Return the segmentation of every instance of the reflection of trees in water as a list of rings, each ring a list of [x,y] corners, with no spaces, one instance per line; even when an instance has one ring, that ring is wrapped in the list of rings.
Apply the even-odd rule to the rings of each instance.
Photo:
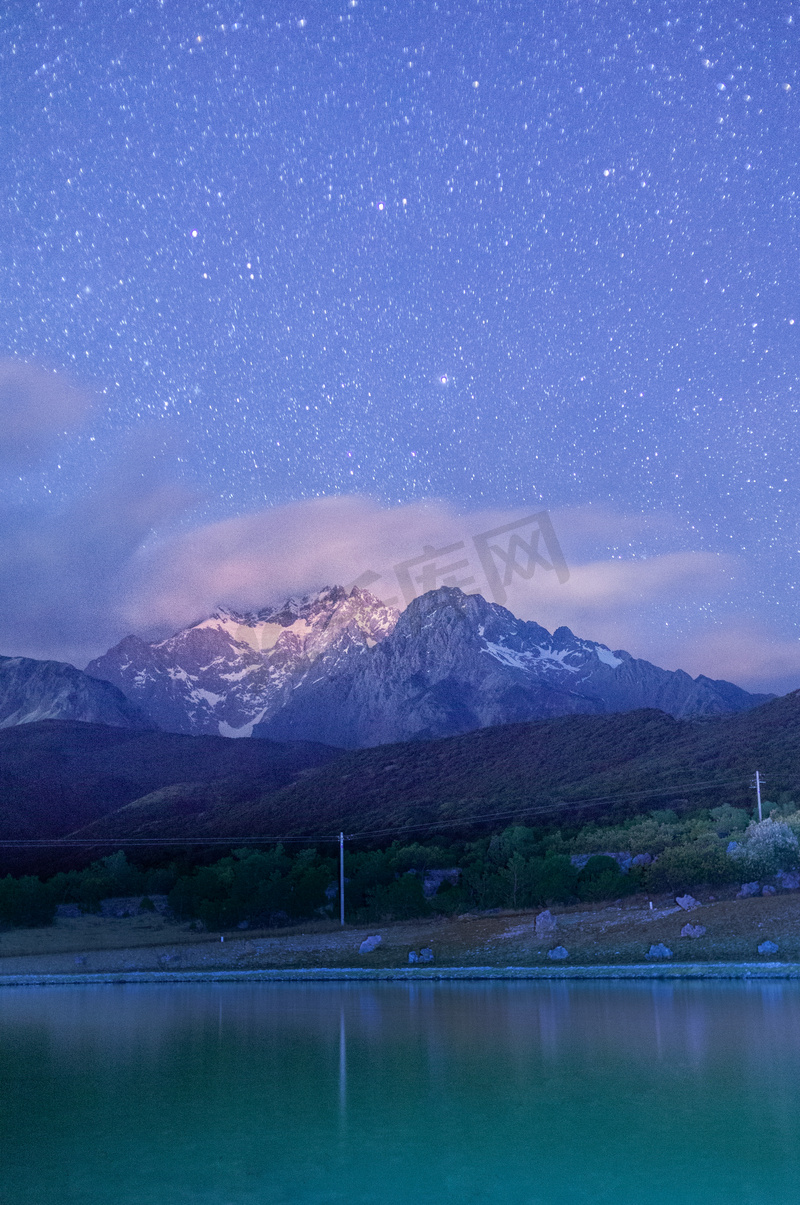
[[[133,1183],[190,1184],[192,1177],[238,1176],[291,1177],[382,1175],[409,1160],[409,1193],[414,1174],[505,1178],[513,1184],[560,1166],[573,1174],[614,1176],[645,1148],[649,1169],[681,1162],[690,1178],[712,1151],[735,1168],[747,1156],[740,1134],[757,1132],[762,1156],[780,1170],[781,1150],[796,1149],[795,1097],[800,1075],[800,995],[792,984],[559,983],[207,984],[84,987],[11,991],[3,995],[0,1034],[2,1149],[13,1152],[7,1185],[36,1163],[54,1167],[123,1168]],[[58,1200],[58,1184],[42,1181]]]

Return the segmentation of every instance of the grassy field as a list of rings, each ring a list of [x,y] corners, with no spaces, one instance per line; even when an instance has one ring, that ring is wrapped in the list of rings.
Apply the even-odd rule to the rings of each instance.
[[[547,951],[561,944],[570,953],[565,965],[631,964],[643,962],[651,945],[662,943],[672,950],[674,962],[800,961],[800,892],[738,900],[731,890],[701,897],[701,906],[687,914],[668,896],[629,899],[609,905],[579,905],[551,909],[557,928],[547,937],[536,936],[535,924],[539,910],[509,911],[342,928],[324,921],[278,930],[242,931],[210,935],[151,916],[107,920],[96,916],[60,920],[52,927],[0,932],[0,973],[68,973],[82,971],[177,969],[341,967],[396,967],[408,964],[409,951],[432,948],[435,964],[446,966],[551,966]],[[359,954],[359,944],[369,934],[381,934],[382,942],[371,954]],[[685,923],[705,926],[706,934],[696,939],[679,936]],[[777,955],[759,956],[757,946],[768,939],[780,947]]]

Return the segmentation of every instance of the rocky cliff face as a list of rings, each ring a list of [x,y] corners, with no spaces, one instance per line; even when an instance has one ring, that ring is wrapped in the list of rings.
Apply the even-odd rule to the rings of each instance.
[[[161,642],[148,643],[132,635],[86,667],[87,672],[114,684],[159,726],[168,731],[193,734],[212,733],[230,736],[250,736],[254,724],[271,717],[324,656],[326,672],[330,674],[357,654],[379,643],[394,627],[399,614],[365,591],[332,587],[301,599],[289,599],[279,610],[268,609],[251,615],[223,610]]]
[[[518,620],[504,608],[453,587],[444,587],[416,599],[400,617],[393,631],[373,648],[363,643],[334,660],[324,653],[315,664],[314,674],[306,676],[253,734],[279,740],[309,739],[349,748],[449,735],[491,725],[577,713],[616,712],[655,707],[675,716],[708,715],[745,710],[769,698],[750,694],[729,683],[665,670],[593,641],[579,639],[565,626],[551,634],[535,623]]]
[[[53,719],[98,723],[120,727],[145,729],[151,726],[138,707],[131,703],[120,690],[108,682],[96,679],[66,663],[20,658],[0,657],[0,728]]]

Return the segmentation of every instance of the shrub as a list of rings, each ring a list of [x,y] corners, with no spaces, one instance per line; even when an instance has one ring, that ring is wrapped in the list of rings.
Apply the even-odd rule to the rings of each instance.
[[[464,868],[462,879],[463,887],[467,894],[472,907],[483,910],[507,906],[508,894],[508,881],[498,870],[488,867],[484,861],[478,858],[473,858],[472,862]]]
[[[751,822],[747,829],[743,842],[728,856],[743,876],[755,879],[771,876],[780,870],[789,870],[796,866],[798,858],[798,839],[793,830],[786,822],[769,818],[758,822]]]
[[[554,854],[541,859],[535,859],[533,879],[531,904],[536,905],[553,902],[566,903],[575,896],[576,889],[577,873],[568,856],[561,854]]]
[[[402,920],[427,915],[433,910],[424,896],[422,884],[419,876],[406,873],[389,884],[379,885],[367,894],[366,907],[359,911],[359,918],[367,921]]]
[[[48,925],[53,922],[55,911],[55,895],[49,884],[44,884],[35,876],[26,876],[16,879],[9,875],[0,880],[0,924],[19,927],[38,927]]]
[[[721,837],[726,837],[732,834],[743,832],[747,827],[749,817],[746,810],[726,804],[710,810],[710,819],[716,832]]]
[[[627,894],[636,889],[636,884],[629,877],[622,873],[616,860],[608,856],[596,855],[590,858],[577,877],[575,890],[581,900],[590,901],[614,898]]]
[[[102,899],[115,896],[128,896],[157,892],[159,874],[151,872],[149,877],[128,862],[124,851],[117,852],[100,859],[81,871],[73,870],[59,873],[50,880],[50,885],[58,902],[78,904],[84,911],[97,912]],[[151,885],[151,879],[155,880],[156,886]]]
[[[325,892],[334,873],[333,859],[320,858],[315,849],[304,849],[291,859],[279,845],[272,849],[263,851],[241,848],[211,866],[203,867],[178,879],[168,898],[172,910],[183,919],[200,919],[208,929],[229,928],[244,922],[268,925],[275,916],[309,918],[327,903]]]
[[[462,885],[454,885],[445,881],[440,886],[437,892],[428,902],[432,912],[444,915],[449,915],[467,910],[471,902],[467,893]]]
[[[795,810],[783,816],[782,818],[795,835],[796,837],[800,838],[800,811]]]
[[[724,843],[714,834],[706,834],[692,842],[680,844],[664,851],[647,870],[646,883],[649,889],[655,891],[664,890],[679,891],[702,885],[716,886],[733,881],[737,875],[730,858],[726,855]]]

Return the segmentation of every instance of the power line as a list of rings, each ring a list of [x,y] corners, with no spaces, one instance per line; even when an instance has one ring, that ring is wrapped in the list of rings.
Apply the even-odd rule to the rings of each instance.
[[[453,827],[499,819],[505,819],[523,815],[546,814],[580,809],[597,804],[624,800],[694,792],[719,787],[727,787],[741,784],[742,778],[723,782],[710,782],[659,790],[655,790],[600,797],[590,797],[582,800],[545,804],[538,804],[525,808],[515,808],[511,810],[458,819],[437,821],[419,825],[406,825],[390,829],[362,831],[351,835],[351,839],[378,836],[395,832]]]
[[[573,811],[600,804],[635,799],[657,798],[739,785],[743,782],[742,778],[723,781],[709,780],[704,782],[567,801],[539,804],[476,816],[367,830],[344,834],[347,841],[405,833],[420,832],[485,823],[494,820],[511,819],[524,815],[529,816]],[[339,843],[340,833],[279,836],[258,835],[196,838],[147,838],[99,837],[88,839],[69,838],[0,840],[0,848],[91,848],[103,845],[132,848],[192,847],[225,846],[255,844],[320,843]]]

